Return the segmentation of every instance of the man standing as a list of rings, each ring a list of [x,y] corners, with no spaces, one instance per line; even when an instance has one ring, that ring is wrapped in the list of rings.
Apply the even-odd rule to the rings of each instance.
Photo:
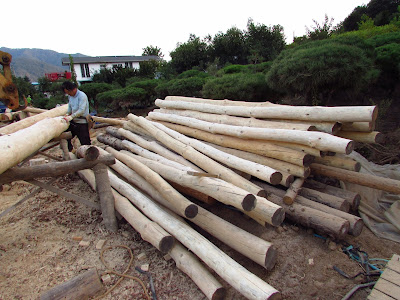
[[[90,145],[91,143],[88,124],[86,117],[89,115],[89,105],[87,95],[83,92],[78,89],[76,84],[69,81],[65,81],[62,85],[62,89],[64,93],[68,95],[68,106],[67,115],[63,118],[71,123],[67,131],[70,131],[72,134],[72,138],[76,136],[79,138],[81,145]],[[68,139],[68,147],[69,151],[72,151],[73,147],[71,139]]]

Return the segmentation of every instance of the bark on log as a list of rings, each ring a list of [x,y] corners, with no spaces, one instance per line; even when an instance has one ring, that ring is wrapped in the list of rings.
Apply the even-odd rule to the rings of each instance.
[[[211,243],[201,235],[184,223],[175,218],[170,214],[167,213],[149,199],[128,184],[119,179],[115,176],[111,176],[111,183],[115,189],[125,196],[151,218],[158,223],[169,232],[185,246],[211,268],[228,283],[249,299],[280,299],[280,293],[275,289],[259,278],[245,269]]]
[[[140,172],[135,164],[143,164],[155,173],[160,175],[165,179],[206,194],[225,204],[233,206],[241,210],[249,211],[254,209],[256,205],[256,199],[254,195],[250,194],[246,191],[224,181],[216,178],[211,178],[192,176],[183,171],[177,170],[159,163],[145,159],[137,160],[140,159],[133,156],[124,151],[119,152],[109,147],[105,150],[113,154],[116,158],[145,178],[145,174]],[[157,189],[161,192],[163,190]]]
[[[259,154],[249,152],[220,146],[219,145],[211,144],[214,147],[220,150],[245,159],[264,165],[269,166],[282,172],[286,172],[295,176],[300,177],[308,177],[310,174],[310,169],[308,168],[292,164],[285,161],[282,161],[264,156]]]
[[[100,156],[100,152],[97,147],[90,145],[83,145],[79,147],[77,151],[77,155],[79,158],[83,158],[87,160],[88,161],[93,161],[97,159]]]
[[[286,205],[283,201],[282,197],[280,197],[274,194],[269,194],[268,197],[269,200],[279,205],[284,209],[286,217],[291,220],[306,227],[312,228],[318,231],[337,238],[343,238],[348,232],[350,226],[348,221],[340,217],[335,216],[319,210],[300,204],[295,201],[292,205]],[[264,184],[259,181],[254,180],[252,181],[261,186]]]
[[[304,178],[297,178],[290,186],[283,197],[283,202],[288,205],[292,205],[294,201],[294,200],[299,193],[302,188],[302,186],[304,182]]]
[[[306,106],[291,106],[285,105],[261,107],[224,106],[201,103],[191,103],[180,101],[167,101],[158,99],[154,102],[158,107],[165,108],[182,109],[199,111],[209,113],[259,118],[272,119],[287,119],[319,121],[346,122],[370,122],[376,119],[378,111],[377,106],[354,106],[336,107]]]
[[[269,270],[271,270],[275,264],[276,260],[276,251],[272,244],[251,234],[213,214],[199,206],[199,212],[191,221],[227,245]],[[122,163],[116,160],[116,164],[112,165],[111,167],[129,182],[149,195],[153,199],[164,206],[177,213],[177,210],[156,190],[151,185],[135,172]]]
[[[280,141],[296,143],[317,148],[324,151],[330,151],[348,154],[352,151],[354,146],[352,141],[325,133],[313,131],[290,130],[282,129],[257,128],[241,126],[237,126],[212,123],[191,118],[150,112],[149,115],[152,119],[174,123],[213,133],[239,137],[245,139],[253,139],[273,141]]]
[[[167,114],[172,114],[180,116],[188,117],[196,119],[214,123],[232,125],[239,126],[243,126],[265,128],[272,128],[294,130],[302,130],[307,131],[316,129],[314,126],[306,124],[284,122],[268,121],[259,119],[238,117],[226,115],[219,115],[199,112],[195,111],[187,110],[181,110],[165,109],[157,110],[157,109],[152,111],[155,112]]]
[[[356,211],[360,205],[361,197],[358,193],[329,185],[314,180],[308,179],[307,179],[304,184],[303,186],[309,188],[325,193],[333,195],[342,198],[346,200],[350,203],[351,207],[352,210]]]
[[[29,180],[34,178],[47,177],[55,177],[75,172],[79,170],[85,169],[92,168],[99,163],[107,165],[111,165],[115,163],[115,159],[111,154],[100,156],[96,161],[88,161],[84,159],[75,160],[49,163],[43,165],[39,165],[20,168],[12,168],[0,175],[0,184],[8,183],[19,180]]]
[[[328,194],[320,192],[319,191],[307,188],[303,188],[298,194],[302,196],[312,200],[326,205],[337,209],[342,211],[349,212],[350,208],[350,203],[346,200],[333,195]]]
[[[306,206],[338,217],[342,218],[349,221],[349,229],[348,233],[354,236],[358,236],[361,234],[364,224],[362,219],[358,217],[348,213],[328,206],[321,203],[316,202],[310,199],[298,195],[295,200],[298,204]],[[265,183],[258,181],[252,181],[263,187],[267,191],[276,195],[280,197],[284,197],[285,191],[277,188]]]
[[[179,215],[189,218],[195,217],[198,212],[198,206],[194,204],[176,190],[158,174],[145,165],[140,162],[132,157],[127,157],[131,159],[124,159],[124,163],[127,165],[150,183],[156,189],[169,201],[176,207],[179,212]],[[114,149],[107,146],[107,151],[114,154],[118,156],[119,160],[122,158],[120,157],[127,158]]]
[[[186,126],[179,125],[166,122],[157,122],[169,128],[185,135],[193,137],[197,139],[212,143],[212,144],[258,154],[267,157],[276,159],[300,166],[310,165],[313,161],[314,157],[296,150],[282,147],[271,142],[256,140],[243,139],[219,134],[214,134],[201,130],[193,129]]]
[[[348,170],[352,171],[359,172],[361,168],[361,164],[353,159],[352,159],[348,157],[337,155],[334,156],[316,157],[314,162],[318,164],[326,165],[329,166]]]
[[[220,178],[237,186],[255,195],[264,196],[265,192],[257,186],[253,184],[231,170],[225,167],[189,146],[182,143],[173,138],[163,131],[154,126],[151,122],[142,117],[138,117],[129,113],[128,118],[134,122],[136,122],[147,131],[155,138],[174,151],[178,153],[204,170],[212,174],[216,174],[220,176]]]
[[[270,167],[260,164],[254,162],[250,160],[246,160],[242,158],[229,154],[209,145],[198,140],[189,138],[177,132],[170,129],[164,127],[164,130],[171,136],[177,140],[185,144],[190,146],[211,158],[227,166],[244,172],[260,179],[268,182],[275,185],[281,182],[282,178],[282,174]],[[159,126],[156,123],[155,126]]]
[[[40,296],[40,300],[62,300],[89,299],[104,292],[105,289],[101,281],[96,269],[91,269],[75,277],[68,281],[56,286],[45,292]]]
[[[108,145],[118,150],[125,150],[125,148],[122,144],[122,140],[108,134],[101,134],[97,136],[97,140],[102,143],[106,145]]]
[[[388,178],[382,177],[345,170],[319,164],[312,164],[311,167],[313,173],[330,177],[344,181],[370,187],[376,189],[385,191],[397,194],[400,194],[400,181]]]
[[[68,124],[60,117],[58,118],[49,118],[41,121],[29,127],[8,135],[0,136],[0,153],[3,153],[0,157],[0,174],[24,160],[27,157],[38,150],[53,138],[59,135],[68,128]]]
[[[40,121],[41,121],[47,118],[52,118],[65,115],[67,112],[68,105],[63,105],[59,107],[58,107],[31,117],[26,118],[17,122],[10,124],[4,127],[0,128],[0,135],[4,135],[13,133],[25,128],[29,127]],[[61,134],[62,130],[58,135],[55,135],[51,138],[53,138]],[[51,127],[50,126],[46,129],[50,129]],[[65,131],[66,127],[65,129],[62,131]],[[32,136],[29,137],[33,137],[33,134]]]
[[[365,143],[377,143],[381,144],[385,142],[385,137],[382,133],[377,131],[367,132],[346,131],[340,131],[335,135],[345,138],[353,140],[358,142]]]
[[[220,300],[225,299],[226,294],[226,290],[204,266],[200,262],[195,255],[192,254],[188,251],[180,244],[176,243],[169,253],[176,263],[176,266],[191,278],[208,299],[216,300]]]
[[[200,168],[193,164],[189,161],[166,148],[154,140],[152,141],[148,141],[136,134],[128,130],[122,128],[117,132],[125,138],[143,148],[147,149],[164,157],[168,159],[189,167],[195,170],[202,171]]]
[[[118,229],[118,225],[115,213],[115,202],[110,183],[108,175],[108,170],[106,165],[102,164],[98,164],[92,168],[95,174],[96,186],[96,190],[100,201],[100,205],[102,213],[103,221],[107,229],[112,232],[116,232]]]
[[[121,130],[121,128],[113,126],[110,126],[106,128],[106,133],[117,138],[124,141],[125,137],[121,135],[118,131],[120,128]]]

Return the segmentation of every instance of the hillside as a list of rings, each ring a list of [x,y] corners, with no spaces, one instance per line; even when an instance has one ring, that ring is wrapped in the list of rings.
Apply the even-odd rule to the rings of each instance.
[[[39,79],[37,78],[43,77],[45,73],[58,72],[62,72],[68,69],[66,67],[61,65],[61,61],[62,57],[68,57],[69,54],[63,53],[59,53],[53,50],[37,49],[26,48],[16,49],[1,47],[0,50],[11,54],[13,58],[11,66],[13,73],[16,77],[23,77],[27,76],[33,83]],[[80,57],[85,55],[77,53],[78,54],[72,54],[73,57]]]

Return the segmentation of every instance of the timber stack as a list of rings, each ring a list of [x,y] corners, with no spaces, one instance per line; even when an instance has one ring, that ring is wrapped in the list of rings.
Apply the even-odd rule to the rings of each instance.
[[[146,240],[163,253],[169,253],[181,270],[187,273],[209,299],[222,299],[225,294],[224,289],[214,276],[204,267],[203,263],[248,299],[280,299],[280,292],[242,267],[187,224],[184,219],[189,220],[224,243],[268,270],[273,268],[279,251],[271,243],[249,233],[210,212],[207,207],[218,202],[246,215],[249,220],[270,228],[280,226],[285,218],[333,238],[341,239],[347,234],[359,236],[363,228],[363,222],[355,213],[362,205],[360,195],[319,181],[324,176],[400,194],[400,185],[398,181],[358,173],[361,165],[349,156],[356,142],[375,143],[382,141],[382,135],[374,130],[377,113],[376,106],[348,107],[299,107],[275,104],[169,96],[163,100],[157,99],[155,103],[159,108],[150,112],[146,118],[130,114],[123,120],[93,117],[94,121],[111,125],[96,139],[105,146],[99,148],[81,147],[76,158],[65,150],[65,143],[60,143],[66,162],[58,162],[69,166],[58,167],[58,176],[63,172],[77,172],[99,195],[100,206],[108,229],[115,231],[117,226],[114,210],[118,211]],[[57,117],[41,118],[47,111],[35,116],[37,124],[33,125],[30,121],[2,128],[1,153],[6,153],[5,147],[14,147],[20,156],[11,153],[1,163],[0,184],[14,180],[32,180],[48,172],[43,167],[32,170],[19,170],[15,165],[27,158],[68,127],[63,123],[56,127],[46,122],[61,122]],[[45,137],[39,140],[34,147],[24,152],[16,147],[22,136],[38,134],[43,128],[33,128],[42,121],[54,130]],[[64,113],[59,109],[55,115]]]

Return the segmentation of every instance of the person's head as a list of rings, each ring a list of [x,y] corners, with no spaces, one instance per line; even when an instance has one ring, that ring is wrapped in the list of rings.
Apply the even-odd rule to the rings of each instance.
[[[73,82],[69,81],[64,81],[61,87],[61,88],[64,93],[69,95],[70,96],[74,96],[76,93],[77,89],[77,85]]]

